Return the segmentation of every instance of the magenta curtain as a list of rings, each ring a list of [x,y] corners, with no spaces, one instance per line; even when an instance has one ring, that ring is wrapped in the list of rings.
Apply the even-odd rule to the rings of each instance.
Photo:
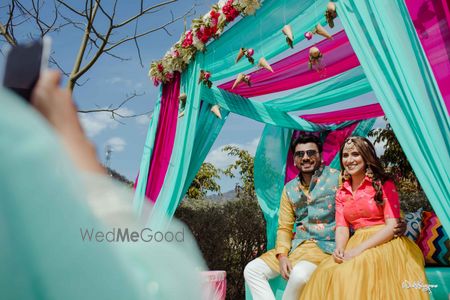
[[[180,88],[180,75],[177,71],[174,75],[174,79],[169,84],[164,84],[161,99],[161,105],[157,131],[151,160],[146,189],[146,196],[150,201],[155,202],[158,196],[164,181],[165,176],[170,160],[172,152],[176,130],[178,114],[178,100]]]
[[[342,110],[323,113],[303,115],[301,117],[309,121],[316,123],[338,123],[346,121],[355,120],[360,120],[378,117],[385,115],[380,105],[377,103],[374,104]]]
[[[347,137],[350,136],[358,124],[356,121],[355,123],[340,129],[329,132],[326,137],[323,146],[322,158],[325,165],[329,165],[332,161],[338,152],[342,144]],[[291,149],[289,149],[286,166],[286,170],[285,183],[286,183],[294,178],[298,175],[298,169],[294,166],[293,155]],[[295,140],[300,134],[305,134],[295,130],[292,136],[291,142]]]
[[[352,48],[344,31],[341,31],[333,36],[333,40],[324,40],[315,45],[323,52],[323,62],[325,69],[320,72],[313,70],[309,70],[308,66],[309,56],[309,48],[302,50],[271,65],[274,71],[274,74],[265,69],[260,69],[254,72],[250,73],[252,86],[248,87],[244,82],[236,88],[231,90],[234,80],[224,83],[218,87],[227,90],[245,97],[251,97],[273,93],[296,88],[313,83],[349,70],[359,65],[359,61],[354,53]]]
[[[405,0],[406,4],[423,48],[425,52],[442,95],[447,108],[447,112],[450,113],[450,12],[448,0]]]

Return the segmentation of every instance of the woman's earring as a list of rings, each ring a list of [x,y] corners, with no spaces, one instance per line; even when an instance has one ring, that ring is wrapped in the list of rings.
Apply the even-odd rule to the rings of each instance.
[[[351,176],[347,171],[348,170],[344,170],[343,175],[343,179],[345,180],[349,180]]]
[[[366,169],[366,171],[365,175],[370,178],[371,178],[372,180],[374,175],[372,170],[369,165]]]

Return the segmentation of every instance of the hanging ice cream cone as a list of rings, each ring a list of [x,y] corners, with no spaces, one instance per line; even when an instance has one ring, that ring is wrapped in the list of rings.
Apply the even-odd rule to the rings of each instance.
[[[310,70],[314,67],[317,71],[319,71],[324,68],[321,62],[323,56],[322,54],[318,48],[313,46],[309,50],[309,58],[308,67]]]
[[[179,96],[179,101],[184,104],[185,104],[187,99],[187,95],[185,93],[181,93]]]
[[[240,48],[240,50],[236,58],[235,63],[237,63],[245,54],[245,48]]]
[[[318,24],[317,24],[314,31],[315,34],[318,34],[328,39],[332,39],[332,37],[325,29],[322,25]]]
[[[293,41],[294,39],[291,26],[289,25],[285,25],[282,30],[283,34],[286,35],[286,41],[290,48],[293,48]]]
[[[328,24],[332,29],[334,26],[334,20],[337,16],[335,3],[333,2],[329,2],[326,9],[325,16]]]
[[[184,116],[185,112],[184,110],[178,114],[178,118],[182,118]]]
[[[309,54],[310,58],[320,58],[322,55],[320,51],[317,47],[314,46],[309,49]]]
[[[272,68],[265,58],[263,57],[259,59],[258,66],[266,69],[273,73],[274,72]]]
[[[222,119],[221,113],[220,110],[220,106],[216,104],[217,105],[213,105],[211,109],[211,112],[215,114],[217,118]]]
[[[244,81],[245,77],[245,74],[241,73],[237,76],[237,77],[231,89],[233,89],[237,87],[240,83]]]

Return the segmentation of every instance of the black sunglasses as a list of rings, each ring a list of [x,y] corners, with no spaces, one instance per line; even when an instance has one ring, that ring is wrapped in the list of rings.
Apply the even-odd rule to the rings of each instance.
[[[303,158],[305,154],[305,152],[308,157],[310,157],[314,156],[318,153],[317,152],[316,150],[308,150],[304,151],[298,151],[294,153],[294,156],[301,158]]]

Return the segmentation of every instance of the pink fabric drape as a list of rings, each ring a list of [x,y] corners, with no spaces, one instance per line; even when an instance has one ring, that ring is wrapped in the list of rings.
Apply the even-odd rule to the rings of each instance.
[[[325,69],[319,72],[308,69],[309,53],[309,48],[302,50],[271,65],[274,71],[274,74],[265,69],[260,69],[254,72],[250,73],[251,79],[251,88],[242,82],[237,88],[231,90],[234,80],[230,81],[219,86],[219,88],[227,90],[245,97],[250,97],[273,93],[296,88],[313,83],[346,71],[355,67],[360,64],[352,48],[344,31],[341,31],[333,36],[333,40],[324,40],[315,45],[319,48],[323,55],[322,61]]]
[[[447,113],[450,113],[450,10],[448,0],[405,0],[406,4],[422,45],[428,59],[447,108]]]
[[[200,273],[203,280],[203,299],[226,300],[226,271],[204,271]]]
[[[360,120],[378,117],[385,115],[380,105],[378,103],[374,104],[358,107],[337,111],[328,112],[315,114],[311,114],[300,116],[309,121],[316,123],[338,123],[346,121],[355,120]]]
[[[331,131],[326,137],[323,145],[322,158],[325,165],[329,165],[332,161],[338,152],[342,144],[347,137],[350,136],[358,124],[358,121],[353,124],[337,130]],[[294,166],[293,155],[291,149],[289,149],[286,166],[286,170],[285,183],[286,183],[294,178],[298,175],[298,169]],[[292,137],[291,141],[293,141],[301,134],[305,132],[295,131]]]
[[[160,112],[157,131],[151,160],[146,189],[146,196],[150,201],[155,202],[158,196],[164,181],[165,176],[170,160],[174,143],[178,116],[178,100],[180,88],[180,74],[176,72],[173,79],[170,83],[163,86]]]

